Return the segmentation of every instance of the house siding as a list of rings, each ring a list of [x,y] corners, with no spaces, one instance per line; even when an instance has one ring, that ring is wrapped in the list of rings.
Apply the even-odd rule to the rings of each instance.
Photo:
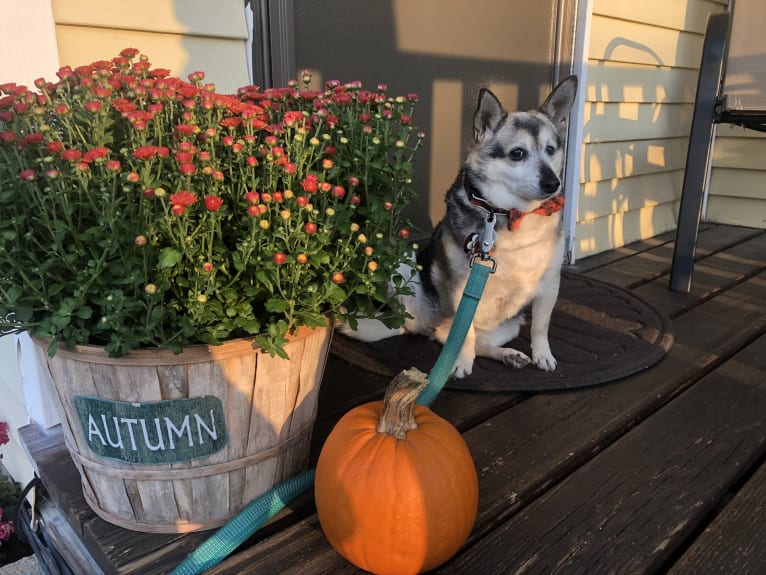
[[[702,46],[708,14],[726,10],[725,0],[652,0],[637,2],[593,0],[584,119],[584,132],[574,257],[579,258],[675,229]]]
[[[242,0],[136,0],[129,2],[104,2],[100,0],[50,0],[53,10],[60,61],[73,66],[110,58],[126,47],[134,47],[147,55],[154,66],[170,69],[173,74],[183,78],[193,71],[202,70],[206,72],[206,82],[214,83],[219,92],[232,92],[249,82],[246,55],[247,28]]]
[[[706,214],[706,221],[766,229],[766,167],[763,160],[766,156],[766,134],[731,125],[723,124],[717,127],[713,153]]]

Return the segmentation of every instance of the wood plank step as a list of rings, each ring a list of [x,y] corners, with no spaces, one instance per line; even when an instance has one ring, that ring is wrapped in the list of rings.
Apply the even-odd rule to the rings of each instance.
[[[766,411],[766,335],[753,343],[547,493],[531,504],[438,572],[452,575],[481,573],[502,575],[528,571],[552,573],[645,573],[657,570],[745,471],[766,452],[766,428],[763,424],[763,415]],[[672,516],[662,512],[668,509],[676,511]]]
[[[520,507],[586,461],[693,382],[695,374],[707,365],[711,368],[724,356],[732,353],[766,327],[766,301],[761,297],[766,289],[766,274],[762,274],[679,317],[675,327],[678,342],[666,359],[650,371],[620,383],[568,393],[535,396],[466,433],[466,438],[480,473],[480,515],[470,540],[476,540],[499,520],[516,512]],[[275,538],[240,553],[210,573],[220,575],[225,574],[271,572],[300,573],[302,566],[320,567],[336,573],[356,572],[331,549],[322,536],[316,518],[312,516]],[[700,331],[698,325],[705,318],[720,318],[720,329]],[[444,405],[459,401],[452,391],[446,391],[436,400]],[[750,330],[741,330],[746,320]],[[436,402],[435,411],[442,414]],[[744,309],[742,302],[750,302]]]
[[[626,260],[617,262],[586,272],[586,275],[624,287],[634,287],[669,273],[672,261],[674,243],[670,242],[642,252]],[[763,234],[764,230],[730,226],[722,226],[716,229],[716,233],[700,233],[694,260],[699,262],[717,252],[738,244],[750,238]]]
[[[766,512],[766,464],[763,464],[731,501],[669,571],[669,575],[697,575],[704,573],[709,575],[750,574],[762,573],[766,564],[766,522],[763,517]]]
[[[742,280],[766,269],[766,234],[760,234],[714,254],[695,264],[692,286],[689,293],[675,292],[668,290],[669,275],[664,275],[634,289],[633,292],[648,301],[658,310],[672,317],[723,290],[728,289]]]

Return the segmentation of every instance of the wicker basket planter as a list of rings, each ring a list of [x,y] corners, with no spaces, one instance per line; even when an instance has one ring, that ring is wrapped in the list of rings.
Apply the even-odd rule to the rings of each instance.
[[[333,330],[329,329],[303,329],[285,346],[291,360],[273,358],[253,348],[251,340],[235,340],[219,346],[192,346],[178,356],[166,350],[138,350],[119,358],[109,358],[99,346],[79,346],[72,351],[62,347],[53,358],[47,358],[44,342],[36,341],[37,353],[48,366],[59,402],[67,446],[80,473],[85,498],[100,518],[125,528],[155,533],[178,533],[219,527],[260,494],[306,468],[319,388]]]

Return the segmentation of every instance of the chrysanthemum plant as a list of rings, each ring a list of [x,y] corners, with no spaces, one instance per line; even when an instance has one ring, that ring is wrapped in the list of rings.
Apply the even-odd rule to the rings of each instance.
[[[379,317],[390,325],[401,324],[406,314],[393,296],[406,290],[407,279],[395,273],[410,258],[409,229],[400,212],[414,197],[411,183],[414,155],[424,136],[410,125],[417,96],[388,97],[385,85],[368,92],[358,83],[328,82],[323,91],[309,91],[310,73],[283,89],[241,88],[236,95],[218,94],[199,71],[184,81],[154,67],[134,49],[125,49],[118,57],[73,69],[62,67],[55,82],[38,79],[35,90],[9,83],[0,88],[0,334],[23,331],[50,341],[49,354],[59,345],[97,344],[116,356],[135,348],[160,347],[180,351],[183,346],[250,336],[268,353],[283,355],[287,336],[302,326],[323,326],[331,318]]]

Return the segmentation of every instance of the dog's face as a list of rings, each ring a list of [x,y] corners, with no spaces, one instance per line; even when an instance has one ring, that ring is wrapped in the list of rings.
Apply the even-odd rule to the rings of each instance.
[[[507,113],[491,91],[482,88],[474,118],[474,145],[467,159],[467,164],[485,199],[498,208],[506,210],[512,209],[529,210],[536,204],[560,193],[567,120],[575,99],[577,80],[575,76],[569,76],[559,83],[537,111]]]

